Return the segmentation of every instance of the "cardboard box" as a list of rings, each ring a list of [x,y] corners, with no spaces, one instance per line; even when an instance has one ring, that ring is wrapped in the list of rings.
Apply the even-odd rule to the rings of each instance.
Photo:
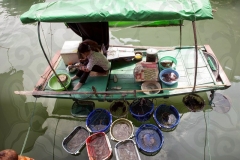
[[[60,53],[63,60],[65,64],[66,65],[73,64],[79,62],[79,59],[77,54],[77,50],[80,43],[80,41],[65,41],[62,48]]]

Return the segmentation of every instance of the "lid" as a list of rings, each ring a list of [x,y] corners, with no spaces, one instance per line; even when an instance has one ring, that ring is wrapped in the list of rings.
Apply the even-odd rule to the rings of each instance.
[[[60,53],[62,54],[73,53],[77,53],[77,51],[80,41],[65,41],[62,48]]]
[[[159,51],[158,50],[153,48],[149,48],[149,50],[148,48],[146,52],[148,53],[146,54],[155,54]]]

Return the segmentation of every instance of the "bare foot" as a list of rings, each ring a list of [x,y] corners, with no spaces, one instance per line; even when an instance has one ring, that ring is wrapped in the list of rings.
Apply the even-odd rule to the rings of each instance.
[[[74,86],[73,90],[75,90],[75,91],[80,89],[83,84],[79,82],[78,82],[76,86]]]
[[[73,81],[80,78],[78,77],[76,75],[70,79]]]

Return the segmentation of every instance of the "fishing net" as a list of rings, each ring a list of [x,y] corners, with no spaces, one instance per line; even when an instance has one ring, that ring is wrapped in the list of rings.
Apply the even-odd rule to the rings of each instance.
[[[210,96],[211,100],[210,98],[210,104],[214,111],[221,113],[226,113],[230,110],[231,106],[231,104],[228,98],[225,96],[219,93],[213,93],[215,94],[211,94]]]
[[[151,116],[154,110],[154,105],[152,101],[148,99],[144,98],[139,98],[141,99],[135,99],[130,105],[130,112],[134,118],[140,121],[144,121],[148,120]]]
[[[202,111],[204,107],[205,103],[203,99],[203,98],[196,94],[192,93],[190,94],[189,94],[185,96],[184,96],[182,101],[185,105],[190,111],[195,112]]]
[[[76,100],[73,104],[71,110],[71,114],[75,117],[80,117],[85,118],[93,111],[95,107],[95,103],[92,101],[86,101]]]
[[[127,113],[128,115],[127,106],[130,104],[126,101],[115,101],[111,103],[110,107],[110,111],[113,117],[115,118],[119,118],[126,117]]]

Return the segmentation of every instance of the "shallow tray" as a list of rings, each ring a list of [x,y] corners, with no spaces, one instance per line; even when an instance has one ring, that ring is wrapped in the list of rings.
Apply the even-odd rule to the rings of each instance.
[[[141,160],[138,150],[136,146],[136,144],[132,139],[129,139],[119,142],[116,144],[114,150],[115,148],[116,159],[119,160]]]
[[[108,138],[106,134],[103,132],[97,132],[99,133],[95,133],[88,137],[86,141],[87,152],[88,154],[89,160],[106,160],[110,158],[112,153],[112,149]]]
[[[62,145],[65,150],[66,151],[71,154],[77,155],[76,154],[81,153],[79,152],[85,144],[86,140],[90,135],[89,131],[83,127],[82,126],[78,126],[76,127],[75,127],[73,131],[66,137],[64,139],[62,142]]]

